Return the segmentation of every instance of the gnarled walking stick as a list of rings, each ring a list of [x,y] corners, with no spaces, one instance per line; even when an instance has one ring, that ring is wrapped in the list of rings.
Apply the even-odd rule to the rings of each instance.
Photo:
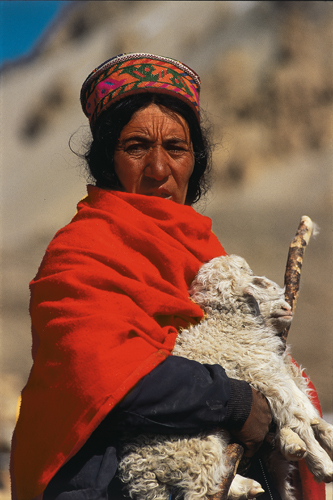
[[[305,249],[310,239],[314,225],[311,219],[307,216],[302,216],[298,229],[295,236],[290,245],[289,250],[284,281],[285,287],[285,300],[291,307],[293,314],[295,310],[299,292],[300,277]],[[289,332],[290,325],[284,329],[281,336],[285,343]]]
[[[227,500],[229,490],[233,479],[234,479],[238,466],[243,454],[244,450],[242,446],[236,443],[230,443],[227,448],[226,461],[226,465],[228,468],[228,472],[220,484],[220,491],[214,495],[208,497],[209,500]]]
[[[284,282],[285,286],[285,300],[291,307],[294,313],[299,292],[300,277],[305,249],[310,239],[313,228],[313,221],[307,216],[302,216],[298,229],[294,238],[290,244],[286,267]],[[228,473],[223,479],[220,485],[220,491],[212,496],[208,496],[208,500],[227,500],[230,487],[237,470],[238,466],[244,451],[243,446],[233,443],[227,446],[226,457],[227,465],[229,469]],[[290,325],[285,328],[281,334],[282,339],[286,342],[289,331]]]

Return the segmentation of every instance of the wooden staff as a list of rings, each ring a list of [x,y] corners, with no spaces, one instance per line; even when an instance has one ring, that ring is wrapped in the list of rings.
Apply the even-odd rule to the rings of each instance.
[[[228,471],[219,486],[220,488],[219,492],[214,495],[208,497],[209,500],[227,500],[228,494],[232,481],[235,477],[238,466],[243,454],[244,450],[242,446],[236,443],[232,443],[227,446],[226,460],[226,464]]]
[[[313,221],[307,216],[302,216],[298,229],[294,238],[290,244],[286,267],[284,282],[285,286],[285,300],[291,307],[293,313],[294,313],[299,292],[300,278],[304,255],[306,247],[309,242],[313,228]],[[281,335],[282,339],[286,342],[290,327],[290,323],[289,326],[284,329]]]
[[[285,277],[284,281],[285,287],[285,300],[291,307],[294,313],[299,292],[300,277],[304,255],[306,247],[309,242],[313,228],[313,221],[307,216],[302,216],[298,229],[294,238],[290,244],[286,267]],[[244,452],[243,446],[233,443],[227,446],[226,457],[227,465],[229,469],[228,473],[223,479],[220,485],[220,491],[216,494],[212,496],[208,496],[208,500],[227,500],[229,490],[233,479],[235,475],[240,461]],[[290,325],[283,330],[281,336],[285,343],[289,332]]]

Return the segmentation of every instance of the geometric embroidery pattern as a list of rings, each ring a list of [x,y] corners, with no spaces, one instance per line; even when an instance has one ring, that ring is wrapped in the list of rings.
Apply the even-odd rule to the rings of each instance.
[[[189,67],[170,58],[148,54],[136,53],[134,54],[122,54],[110,59],[95,69],[86,79],[81,90],[81,104],[84,112],[89,119],[92,130],[99,115],[113,103],[129,95],[144,92],[152,92],[172,94],[184,101],[192,107],[200,122],[199,98],[200,88],[200,77]]]

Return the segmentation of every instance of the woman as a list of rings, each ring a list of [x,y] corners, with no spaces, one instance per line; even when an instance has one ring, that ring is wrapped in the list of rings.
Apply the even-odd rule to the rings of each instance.
[[[202,263],[226,252],[211,231],[211,221],[195,212],[191,206],[205,192],[209,150],[200,125],[199,102],[200,78],[190,68],[172,59],[148,54],[128,54],[115,57],[93,71],[83,85],[81,93],[82,108],[89,119],[94,139],[86,158],[96,186],[88,186],[88,196],[78,204],[78,212],[69,225],[59,231],[49,246],[37,275],[31,284],[31,308],[34,364],[27,384],[22,394],[22,407],[13,438],[11,467],[14,499],[71,499],[124,498],[116,478],[118,439],[124,430],[179,433],[197,432],[206,428],[226,427],[245,448],[245,455],[251,457],[260,447],[269,431],[271,416],[266,399],[246,383],[228,378],[222,367],[205,365],[170,355],[179,329],[202,319],[202,310],[189,300],[187,289]],[[271,498],[280,498],[270,484]]]

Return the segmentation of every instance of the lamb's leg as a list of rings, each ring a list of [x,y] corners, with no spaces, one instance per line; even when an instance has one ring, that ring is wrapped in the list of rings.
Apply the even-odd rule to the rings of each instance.
[[[316,411],[316,415],[310,414],[307,409],[307,413],[316,438],[322,447],[323,447],[333,461],[333,426],[329,424],[319,417],[318,413]],[[312,404],[309,400],[308,392],[309,392],[305,378],[302,376],[302,372],[300,368],[293,364],[287,356],[285,362],[287,368],[294,382],[298,388],[304,395],[307,401],[307,404],[311,405],[313,413],[313,408]]]
[[[298,408],[288,422],[288,426],[292,432],[289,432],[284,426],[281,430],[282,434],[280,438],[282,443],[281,449],[284,455],[288,458],[288,453],[292,454],[296,451],[296,456],[291,460],[298,460],[297,453],[301,454],[305,443],[306,453],[303,455],[309,469],[318,481],[333,482],[333,463],[328,454],[325,450],[325,446],[322,446],[323,438],[320,436],[325,436],[327,445],[327,440],[329,424],[323,425],[318,425],[311,426],[310,421],[318,422],[318,418],[309,420],[307,413],[303,410],[301,413]],[[321,437],[316,439],[315,432]],[[317,432],[312,429],[318,427]],[[322,432],[325,426],[326,433]],[[297,450],[298,446],[302,449]]]
[[[283,456],[289,461],[296,461],[301,459],[305,456],[306,452],[306,445],[302,439],[291,429],[288,427],[284,427],[279,430],[277,436],[277,440],[278,446]]]
[[[316,438],[322,447],[323,447],[333,461],[333,426],[329,424],[319,417],[311,421],[311,425],[314,432]]]
[[[251,479],[245,478],[237,474],[233,480],[228,493],[228,500],[240,500],[253,499],[265,492],[264,491],[259,483]]]
[[[279,426],[287,427],[293,430],[306,445],[306,451],[305,460],[309,469],[314,475],[318,481],[333,482],[333,463],[323,447],[321,446],[321,442],[316,440],[314,432],[311,426],[311,422],[318,422],[318,413],[312,404],[307,395],[302,392],[292,380],[290,380],[289,387],[292,396],[290,399],[290,393],[285,385],[285,381],[281,379],[280,392],[280,398],[269,398],[274,416]],[[321,426],[322,431],[318,430],[318,436],[326,436]],[[326,435],[330,435],[327,429]],[[329,445],[330,439],[326,439]],[[284,403],[289,400],[289,404]],[[329,425],[328,423],[326,428],[328,429]],[[321,441],[324,438],[320,437]]]
[[[328,424],[318,417],[318,413],[310,401],[308,397],[297,388],[294,396],[298,406],[294,408],[293,417],[289,422],[289,426],[305,443],[307,452],[305,456],[305,460],[309,469],[319,481],[323,481],[327,483],[333,481],[333,463],[331,459],[333,447],[333,426]]]
[[[296,433],[302,438],[306,445],[307,452],[304,459],[309,469],[318,481],[323,481],[328,483],[333,481],[333,463],[327,453],[315,438],[312,427],[306,422],[299,420],[294,426],[291,422],[291,426]]]

